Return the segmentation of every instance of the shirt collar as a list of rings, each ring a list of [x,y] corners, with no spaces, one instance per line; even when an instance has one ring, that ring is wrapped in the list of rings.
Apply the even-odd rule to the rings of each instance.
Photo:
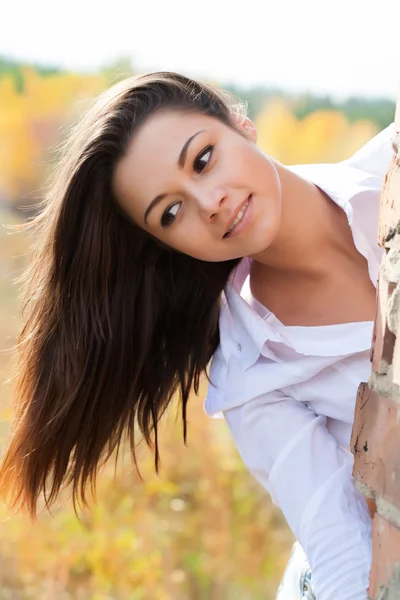
[[[220,335],[222,352],[227,363],[235,356],[238,360],[237,364],[244,371],[254,364],[262,353],[265,357],[276,361],[275,355],[266,342],[284,343],[292,348],[299,354],[324,357],[333,356],[344,356],[363,351],[369,350],[371,341],[373,322],[358,322],[332,326],[329,332],[329,344],[325,343],[327,333],[320,328],[297,327],[284,329],[274,326],[275,317],[271,312],[271,322],[260,316],[246,301],[241,295],[242,286],[250,272],[251,259],[245,257],[238,265],[232,274],[225,290],[225,301],[220,317]]]
[[[236,346],[235,350],[240,356],[240,361],[244,369],[246,369],[256,362],[266,342],[271,336],[271,331],[269,326],[261,316],[257,312],[253,310],[241,295],[241,290],[246,279],[250,273],[251,259],[245,256],[240,262],[232,273],[225,288],[226,304],[224,309],[229,311],[232,317],[231,322],[232,332]]]

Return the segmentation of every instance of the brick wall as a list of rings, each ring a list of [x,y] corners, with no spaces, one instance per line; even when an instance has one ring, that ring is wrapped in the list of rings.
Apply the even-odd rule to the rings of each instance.
[[[396,111],[395,124],[396,133],[393,142],[393,159],[385,179],[382,191],[378,241],[385,251],[380,270],[377,295],[377,307],[371,354],[372,370],[368,384],[363,383],[359,386],[351,442],[352,451],[355,457],[353,473],[356,487],[367,497],[373,519],[372,537],[373,555],[368,596],[371,600],[400,600],[400,93]]]

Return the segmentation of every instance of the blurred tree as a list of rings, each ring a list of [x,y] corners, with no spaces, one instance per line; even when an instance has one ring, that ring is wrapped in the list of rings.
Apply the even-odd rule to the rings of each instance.
[[[79,115],[88,100],[101,91],[106,85],[106,78],[100,74],[90,76],[67,72],[47,72],[45,76],[37,71],[34,66],[19,66],[19,76],[23,80],[22,93],[12,71],[3,70],[0,80],[0,202],[15,206],[23,205],[28,206],[39,201],[34,196],[51,166],[48,150],[57,143],[63,134],[62,128]]]
[[[16,91],[21,94],[23,90],[23,77],[21,71],[21,65],[14,60],[7,57],[0,56],[0,78],[6,76],[10,76],[14,82]]]
[[[370,100],[363,98],[352,97],[343,102],[339,107],[346,115],[350,122],[361,119],[372,120],[376,122],[381,130],[393,122],[395,109],[395,102],[385,98]]]
[[[360,120],[374,121],[380,131],[393,121],[395,106],[395,102],[389,99],[381,98],[363,98],[351,97],[341,102],[335,101],[327,95],[313,95],[308,93],[294,94],[275,88],[268,88],[264,86],[258,86],[250,88],[234,85],[224,85],[223,87],[248,103],[250,118],[255,119],[264,107],[270,100],[278,98],[287,103],[296,118],[300,120],[318,110],[334,110],[342,112],[347,118],[350,123]]]
[[[280,98],[284,99],[288,95],[278,89],[274,88],[267,88],[263,86],[246,87],[246,88],[232,84],[230,85],[223,85],[222,87],[244,101],[248,103],[248,115],[253,121],[269,100],[273,98]]]
[[[34,64],[27,64],[8,57],[2,56],[0,54],[0,79],[5,75],[11,75],[14,81],[16,92],[21,94],[24,90],[24,79],[23,70],[27,65],[43,77],[56,74],[61,73],[61,68],[46,65]]]
[[[39,149],[30,131],[29,114],[25,96],[16,92],[14,81],[10,74],[0,80],[0,96],[1,100],[0,121],[0,198],[3,202],[15,199],[26,191],[35,182],[37,175],[33,164]]]
[[[336,108],[334,101],[328,96],[315,96],[307,93],[294,96],[291,100],[291,107],[293,112],[298,119],[304,119],[308,115],[318,110],[334,110]]]
[[[130,56],[122,56],[105,66],[96,74],[79,74],[52,67],[25,64],[9,58],[0,56],[0,202],[29,205],[35,203],[39,198],[32,198],[50,167],[48,149],[58,143],[69,123],[79,117],[80,112],[86,108],[87,102],[103,89],[133,74],[136,68]],[[393,120],[394,103],[389,100],[350,98],[340,105],[333,102],[329,96],[291,95],[275,89],[258,86],[251,88],[243,88],[239,86],[223,86],[247,103],[249,115],[258,124],[260,145],[274,157],[288,164],[299,162],[314,162],[337,160],[351,153],[378,130],[383,128]]]
[[[122,56],[120,57],[101,68],[100,72],[106,79],[107,85],[111,86],[111,85],[132,75],[135,74],[136,71],[132,57],[128,56]]]
[[[299,121],[292,112],[289,101],[277,97],[270,100],[256,118],[255,122],[258,132],[258,139],[260,147],[268,154],[285,164],[292,164],[326,162],[334,162],[345,159],[352,154],[378,132],[379,128],[373,121],[361,120],[351,123],[344,114],[336,110],[317,110]]]

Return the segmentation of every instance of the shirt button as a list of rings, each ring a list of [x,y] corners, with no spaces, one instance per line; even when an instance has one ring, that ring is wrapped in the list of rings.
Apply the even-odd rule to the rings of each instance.
[[[242,347],[240,343],[237,343],[237,348],[240,353],[242,351]]]

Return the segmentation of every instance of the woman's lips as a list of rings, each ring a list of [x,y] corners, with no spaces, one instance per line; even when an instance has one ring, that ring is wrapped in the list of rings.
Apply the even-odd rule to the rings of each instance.
[[[248,203],[244,213],[241,219],[234,227],[230,232],[226,233],[223,237],[225,239],[239,235],[240,233],[247,225],[251,216],[253,201],[252,203],[253,196],[250,194],[247,201]]]

